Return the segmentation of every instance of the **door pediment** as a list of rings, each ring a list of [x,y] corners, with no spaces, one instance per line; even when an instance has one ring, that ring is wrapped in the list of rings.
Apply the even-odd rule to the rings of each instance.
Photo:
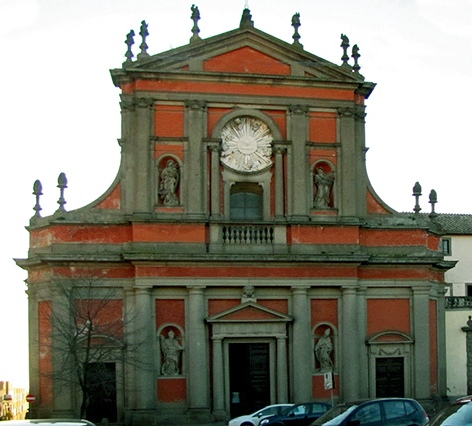
[[[253,301],[248,301],[240,305],[207,318],[206,321],[212,325],[212,338],[245,337],[247,338],[256,336],[261,337],[274,337],[285,338],[287,333],[286,328],[286,324],[292,321],[292,317],[283,313],[267,308]]]

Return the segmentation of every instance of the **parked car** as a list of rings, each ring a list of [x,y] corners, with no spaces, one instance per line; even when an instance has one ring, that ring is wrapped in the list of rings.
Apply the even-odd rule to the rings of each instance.
[[[5,426],[66,426],[95,426],[94,424],[86,420],[76,419],[27,419],[25,420],[11,420],[0,422]]]
[[[470,396],[469,399],[461,398],[456,401],[450,405],[444,408],[434,417],[430,423],[430,426],[464,426],[472,424],[472,402],[470,402]]]
[[[274,404],[265,407],[251,414],[240,416],[230,420],[227,426],[258,426],[259,422],[265,418],[274,415],[280,414],[288,408],[294,404]]]
[[[331,408],[331,404],[320,402],[309,402],[305,403],[296,404],[286,410],[281,414],[272,416],[260,421],[259,426],[307,426],[326,412]]]
[[[332,409],[311,424],[314,426],[383,426],[423,426],[427,424],[429,419],[424,409],[416,400],[405,398],[383,398],[340,404]]]

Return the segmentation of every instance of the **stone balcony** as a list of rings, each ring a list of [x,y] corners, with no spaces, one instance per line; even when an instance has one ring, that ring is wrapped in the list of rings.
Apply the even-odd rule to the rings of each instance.
[[[446,310],[463,309],[471,309],[472,311],[472,297],[468,296],[448,296],[450,297],[445,297],[445,306]]]

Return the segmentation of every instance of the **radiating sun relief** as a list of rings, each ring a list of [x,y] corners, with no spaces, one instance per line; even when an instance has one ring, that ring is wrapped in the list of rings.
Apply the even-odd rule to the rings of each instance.
[[[254,117],[239,117],[231,121],[224,126],[221,133],[222,141],[222,146],[221,161],[229,167],[235,170],[243,172],[256,172],[264,169],[268,167],[272,164],[271,159],[272,149],[271,145],[273,140],[269,127],[263,122],[255,118]]]

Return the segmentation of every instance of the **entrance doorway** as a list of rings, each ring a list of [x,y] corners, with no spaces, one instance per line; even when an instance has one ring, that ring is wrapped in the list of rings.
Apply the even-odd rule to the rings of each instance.
[[[230,343],[229,347],[230,387],[230,413],[232,418],[241,415],[250,413],[258,409],[270,404],[270,376],[269,343]]]
[[[389,357],[387,358],[376,358],[376,397],[380,398],[383,397],[404,397],[404,357]]]
[[[87,419],[95,423],[99,423],[106,417],[110,423],[117,423],[117,403],[116,380],[116,367],[115,363],[89,363],[87,366],[88,380],[89,404],[87,408]]]

